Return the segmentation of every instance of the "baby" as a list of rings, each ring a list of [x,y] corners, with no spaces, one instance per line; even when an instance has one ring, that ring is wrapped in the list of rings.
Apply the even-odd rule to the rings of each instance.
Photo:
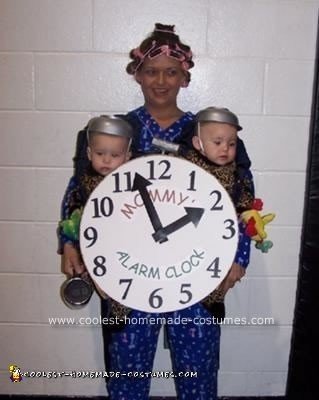
[[[63,250],[62,271],[69,276],[79,275],[83,274],[86,270],[81,258],[79,247],[79,227],[81,212],[87,200],[91,193],[102,179],[128,160],[131,156],[130,147],[133,135],[133,130],[129,123],[119,117],[113,116],[104,115],[92,118],[89,122],[87,128],[87,137],[88,141],[87,154],[90,162],[84,173],[79,176],[73,176],[70,181],[63,200],[62,207],[62,220],[60,224],[59,232]]]

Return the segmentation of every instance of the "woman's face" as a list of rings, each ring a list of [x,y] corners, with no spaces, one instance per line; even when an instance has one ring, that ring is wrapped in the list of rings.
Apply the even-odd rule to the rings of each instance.
[[[186,79],[186,75],[181,65],[180,61],[176,60],[165,55],[161,55],[152,59],[146,58],[145,60],[136,74],[136,79],[140,84],[144,97],[146,106],[157,107],[167,107],[171,106],[176,107],[177,97],[180,88]]]

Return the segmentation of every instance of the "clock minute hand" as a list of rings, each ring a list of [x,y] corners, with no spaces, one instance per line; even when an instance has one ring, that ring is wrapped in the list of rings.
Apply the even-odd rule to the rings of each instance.
[[[154,229],[155,233],[162,231],[163,227],[159,217],[152,200],[148,192],[147,187],[148,186],[152,185],[152,183],[139,174],[135,173],[132,191],[138,190],[141,196],[147,212],[150,220]],[[158,234],[156,242],[157,240],[161,243],[168,240],[164,232]]]
[[[186,225],[191,222],[193,223],[196,228],[205,210],[202,208],[188,207],[184,207],[186,214],[180,218],[165,227],[162,228],[156,231],[153,235],[154,240],[156,241],[160,241],[162,236],[166,236],[178,230]]]

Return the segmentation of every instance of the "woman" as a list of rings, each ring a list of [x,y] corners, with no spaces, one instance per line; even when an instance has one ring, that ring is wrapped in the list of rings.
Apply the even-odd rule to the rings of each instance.
[[[194,65],[190,48],[181,42],[179,38],[174,32],[174,26],[156,24],[153,33],[130,53],[131,62],[127,65],[127,72],[132,75],[140,86],[144,97],[144,105],[128,113],[125,117],[133,127],[135,133],[132,145],[133,157],[148,153],[156,153],[156,148],[151,144],[154,137],[189,146],[194,126],[194,115],[190,112],[184,112],[178,107],[177,100],[179,90],[188,86],[191,76],[189,71]],[[219,365],[220,328],[218,324],[206,325],[197,325],[193,323],[195,317],[212,317],[202,303],[196,305],[180,311],[160,314],[161,317],[186,318],[190,321],[185,325],[166,325],[168,342],[171,355],[177,395],[180,400],[192,399],[217,400],[217,376]],[[106,369],[123,373],[120,378],[111,378],[106,382],[110,399],[115,400],[148,400],[151,376],[145,373],[152,370],[158,337],[161,326],[147,324],[138,326],[127,324],[119,330],[111,332],[107,326],[103,326]],[[86,148],[87,147],[85,130],[79,133],[75,161],[75,169],[77,176],[81,174],[87,163]],[[234,264],[224,285],[225,291],[244,275],[245,269],[238,264]],[[242,142],[238,141],[237,164],[244,169],[249,169],[250,162]],[[197,378],[178,376],[178,372],[197,371]],[[144,377],[132,378],[123,375],[131,371],[140,371]],[[80,261],[73,265],[73,271],[80,273],[85,269]],[[130,317],[148,317],[144,312],[132,310]],[[106,303],[102,301],[102,317],[106,312]],[[64,257],[69,258],[68,251],[64,251]]]

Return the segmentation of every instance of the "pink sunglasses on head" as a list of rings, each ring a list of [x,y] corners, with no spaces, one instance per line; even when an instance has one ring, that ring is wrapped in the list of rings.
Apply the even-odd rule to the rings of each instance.
[[[134,49],[133,53],[135,56],[141,58],[135,69],[135,73],[137,71],[144,61],[146,57],[153,59],[159,56],[164,54],[169,57],[174,59],[180,61],[183,69],[187,71],[189,69],[189,65],[186,59],[190,59],[192,56],[192,51],[186,52],[180,48],[176,43],[175,49],[170,48],[169,45],[165,45],[157,46],[156,41],[153,41],[151,47],[143,54],[139,48]]]

